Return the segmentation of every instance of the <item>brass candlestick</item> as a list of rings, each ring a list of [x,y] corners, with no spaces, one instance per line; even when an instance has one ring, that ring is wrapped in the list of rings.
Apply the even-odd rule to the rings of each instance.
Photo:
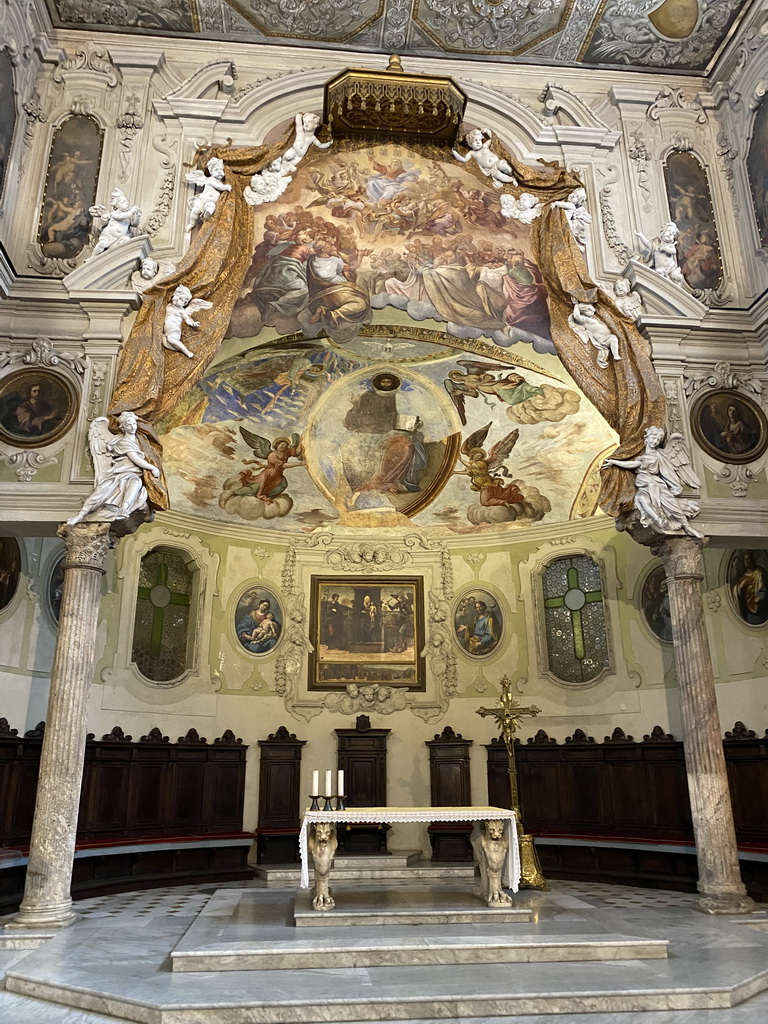
[[[511,800],[512,809],[516,818],[521,871],[520,887],[548,891],[548,886],[542,872],[532,835],[525,833],[521,814],[514,744],[514,735],[523,716],[537,716],[542,710],[533,705],[521,708],[512,692],[512,681],[505,675],[500,682],[502,691],[497,707],[490,708],[482,707],[475,712],[482,717],[493,716],[500,728],[502,737],[507,750]]]

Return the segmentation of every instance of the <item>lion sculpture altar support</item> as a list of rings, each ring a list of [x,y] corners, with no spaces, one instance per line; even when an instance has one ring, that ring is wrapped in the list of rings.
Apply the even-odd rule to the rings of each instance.
[[[488,906],[496,908],[513,903],[510,896],[504,892],[502,885],[502,876],[507,856],[509,843],[503,820],[493,819],[475,825],[471,837],[473,851],[480,870],[480,884],[476,893],[487,902]]]
[[[318,822],[310,825],[308,839],[308,847],[314,866],[314,886],[312,890],[312,905],[314,910],[323,910],[335,908],[335,902],[331,894],[329,883],[331,865],[338,845],[336,826],[330,822]]]

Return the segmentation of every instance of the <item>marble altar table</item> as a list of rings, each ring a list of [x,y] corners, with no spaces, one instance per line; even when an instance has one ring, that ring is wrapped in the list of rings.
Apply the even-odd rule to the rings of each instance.
[[[329,909],[335,905],[328,888],[328,882],[332,874],[331,863],[336,847],[336,826],[349,823],[382,824],[422,822],[476,822],[473,834],[473,847],[481,865],[481,885],[486,887],[488,864],[480,848],[480,823],[499,822],[503,824],[503,863],[501,867],[501,879],[503,886],[517,893],[520,879],[520,866],[515,813],[511,810],[488,806],[465,807],[372,807],[354,808],[338,811],[305,810],[299,837],[301,864],[300,889],[309,888],[309,858],[311,852],[315,866],[315,891],[314,910]],[[324,852],[310,849],[309,831],[311,826],[317,838],[320,834],[317,827],[322,825],[333,826],[321,832],[326,845]],[[504,894],[493,902],[510,902]],[[360,857],[361,865],[366,858]]]

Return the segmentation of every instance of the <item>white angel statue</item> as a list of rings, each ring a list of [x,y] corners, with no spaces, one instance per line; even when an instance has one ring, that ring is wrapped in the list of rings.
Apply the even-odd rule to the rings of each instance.
[[[185,230],[190,231],[198,224],[210,218],[214,212],[221,193],[232,190],[232,185],[224,182],[225,170],[223,160],[217,157],[212,157],[207,163],[207,174],[198,168],[186,174],[186,182],[202,188],[202,191],[194,195],[189,201],[189,217]]]
[[[592,218],[586,208],[587,194],[583,187],[578,187],[571,192],[566,199],[553,202],[553,206],[564,210],[575,241],[582,252],[586,251],[586,230],[588,225],[592,223]]]
[[[452,154],[457,161],[464,163],[474,160],[483,174],[490,178],[494,187],[500,188],[505,184],[518,185],[510,164],[498,155],[491,148],[493,136],[491,131],[487,129],[472,129],[465,134],[464,141],[470,151],[465,155],[460,154],[457,150],[453,149]]]
[[[87,519],[98,522],[110,522],[129,518],[132,513],[147,505],[148,495],[143,480],[143,472],[148,471],[156,478],[160,478],[160,470],[143,456],[136,438],[137,418],[133,412],[125,411],[117,418],[121,433],[117,436],[110,431],[108,418],[104,416],[95,418],[89,429],[89,443],[95,474],[94,488],[78,514],[66,520],[69,525],[75,525]]]
[[[282,165],[285,172],[290,174],[294,172],[312,145],[321,150],[327,150],[332,144],[332,140],[322,143],[316,137],[316,133],[321,124],[321,118],[315,113],[310,112],[296,114],[294,123],[295,127],[295,136],[291,145],[282,156]]]
[[[603,466],[613,466],[635,471],[636,490],[634,504],[639,516],[641,525],[654,527],[662,533],[686,534],[700,539],[704,536],[690,525],[689,520],[700,512],[700,503],[694,499],[681,497],[684,486],[699,491],[701,482],[692,468],[682,435],[678,433],[672,433],[665,448],[661,446],[665,435],[664,428],[652,426],[645,431],[645,451],[632,460],[607,459]]]
[[[131,276],[131,287],[141,295],[147,289],[171,274],[176,268],[175,264],[166,260],[157,261],[148,255],[141,259],[139,267]]]
[[[526,225],[530,225],[542,212],[543,206],[533,194],[524,192],[516,199],[511,193],[505,193],[500,196],[501,213],[505,218],[517,220]]]
[[[276,200],[285,190],[292,180],[291,174],[286,172],[284,160],[278,157],[274,160],[261,171],[253,175],[248,186],[244,190],[244,198],[249,205],[256,206]]]
[[[106,222],[100,233],[90,258],[94,258],[113,246],[130,239],[138,226],[142,211],[138,206],[132,206],[121,189],[117,188],[110,194],[110,209],[102,205],[96,205],[89,208],[89,212],[92,217],[102,219]]]
[[[587,347],[591,344],[597,351],[597,365],[605,370],[609,364],[609,356],[616,361],[622,361],[619,352],[619,339],[610,329],[596,314],[596,307],[590,303],[584,303],[574,302],[573,311],[568,321],[570,327]]]
[[[617,279],[613,284],[613,289],[616,305],[623,314],[635,321],[643,314],[643,301],[640,295],[631,288],[630,281],[623,277]]]
[[[659,231],[659,235],[650,240],[641,232],[634,231],[640,243],[642,260],[652,268],[658,275],[678,284],[684,284],[683,275],[678,263],[677,248],[677,238],[679,230],[675,222],[670,221],[664,224]]]
[[[194,358],[194,353],[181,341],[182,323],[194,328],[200,327],[199,321],[193,319],[191,314],[200,310],[213,308],[213,303],[199,298],[193,300],[191,291],[184,285],[179,285],[174,291],[171,301],[166,307],[164,324],[163,345],[168,349],[181,352],[190,359]]]

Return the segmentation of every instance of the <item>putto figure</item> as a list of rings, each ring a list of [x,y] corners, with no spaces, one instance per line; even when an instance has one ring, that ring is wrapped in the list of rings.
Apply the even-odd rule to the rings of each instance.
[[[510,193],[503,193],[500,198],[501,214],[508,219],[515,219],[526,225],[530,225],[541,213],[543,206],[533,194],[524,192],[517,199]]]
[[[662,427],[652,426],[645,431],[645,451],[632,460],[607,459],[604,467],[614,466],[635,471],[636,490],[634,502],[642,526],[654,527],[662,533],[685,534],[699,539],[704,536],[690,525],[689,520],[700,512],[700,503],[693,499],[681,497],[684,486],[698,491],[702,484],[690,464],[690,458],[685,448],[681,433],[672,433],[666,446],[662,447],[665,431]]]
[[[107,221],[100,233],[91,257],[93,258],[110,248],[128,240],[133,236],[134,229],[138,227],[142,211],[138,206],[131,205],[121,189],[114,189],[110,196],[111,210],[101,204],[90,207],[89,212],[92,217]]]
[[[569,325],[587,347],[591,344],[597,351],[597,365],[601,368],[606,369],[609,363],[609,356],[616,361],[622,361],[619,352],[619,338],[596,316],[596,307],[588,303],[574,302],[573,311],[569,318]]]
[[[186,174],[186,182],[202,188],[202,191],[194,195],[189,201],[189,216],[185,231],[190,231],[199,223],[206,221],[213,215],[221,193],[231,191],[232,185],[224,182],[225,172],[223,160],[217,157],[213,157],[207,163],[207,175],[204,171],[197,169]]]
[[[575,240],[579,248],[582,252],[586,251],[586,228],[592,222],[592,218],[586,208],[587,194],[583,186],[571,191],[566,200],[555,201],[552,205],[556,208],[563,209]]]
[[[278,157],[269,164],[261,171],[253,175],[248,186],[244,190],[244,198],[249,205],[255,206],[274,201],[283,193],[291,181],[291,174],[286,172],[284,160]]]
[[[455,159],[462,163],[467,163],[471,160],[475,161],[483,174],[490,178],[494,187],[500,188],[505,184],[517,185],[517,181],[509,163],[494,152],[491,147],[493,138],[492,132],[487,129],[472,129],[465,134],[464,141],[470,151],[464,156],[454,149],[452,153]]]
[[[630,283],[627,279],[622,277],[617,279],[613,284],[613,289],[615,298],[615,302],[620,311],[625,315],[636,321],[643,314],[643,301],[640,295],[633,290]]]
[[[678,284],[684,284],[683,275],[678,263],[677,248],[677,238],[679,231],[677,225],[671,221],[664,224],[660,230],[659,235],[650,240],[640,231],[634,232],[640,242],[642,260],[652,268],[658,275]]]
[[[296,169],[301,161],[305,157],[311,146],[315,146],[321,150],[327,150],[332,144],[332,140],[323,143],[317,139],[316,133],[321,124],[321,119],[316,113],[308,112],[295,115],[295,136],[291,145],[282,156],[282,166],[285,173],[292,174]]]
[[[166,307],[164,326],[163,345],[168,349],[181,352],[190,359],[194,358],[194,354],[182,341],[181,336],[183,323],[195,328],[200,326],[199,321],[194,320],[190,314],[202,309],[211,309],[214,305],[207,300],[199,299],[193,299],[191,291],[185,285],[179,285],[174,292],[171,301]]]
[[[131,514],[146,506],[148,497],[143,481],[143,472],[148,471],[156,478],[160,478],[160,470],[144,457],[136,438],[138,417],[132,412],[126,411],[119,416],[118,423],[121,433],[117,435],[110,433],[108,417],[98,417],[93,421],[89,430],[89,443],[95,474],[94,489],[84,503],[79,513],[67,520],[69,525],[75,525],[87,519],[99,522],[110,522],[129,518]]]

